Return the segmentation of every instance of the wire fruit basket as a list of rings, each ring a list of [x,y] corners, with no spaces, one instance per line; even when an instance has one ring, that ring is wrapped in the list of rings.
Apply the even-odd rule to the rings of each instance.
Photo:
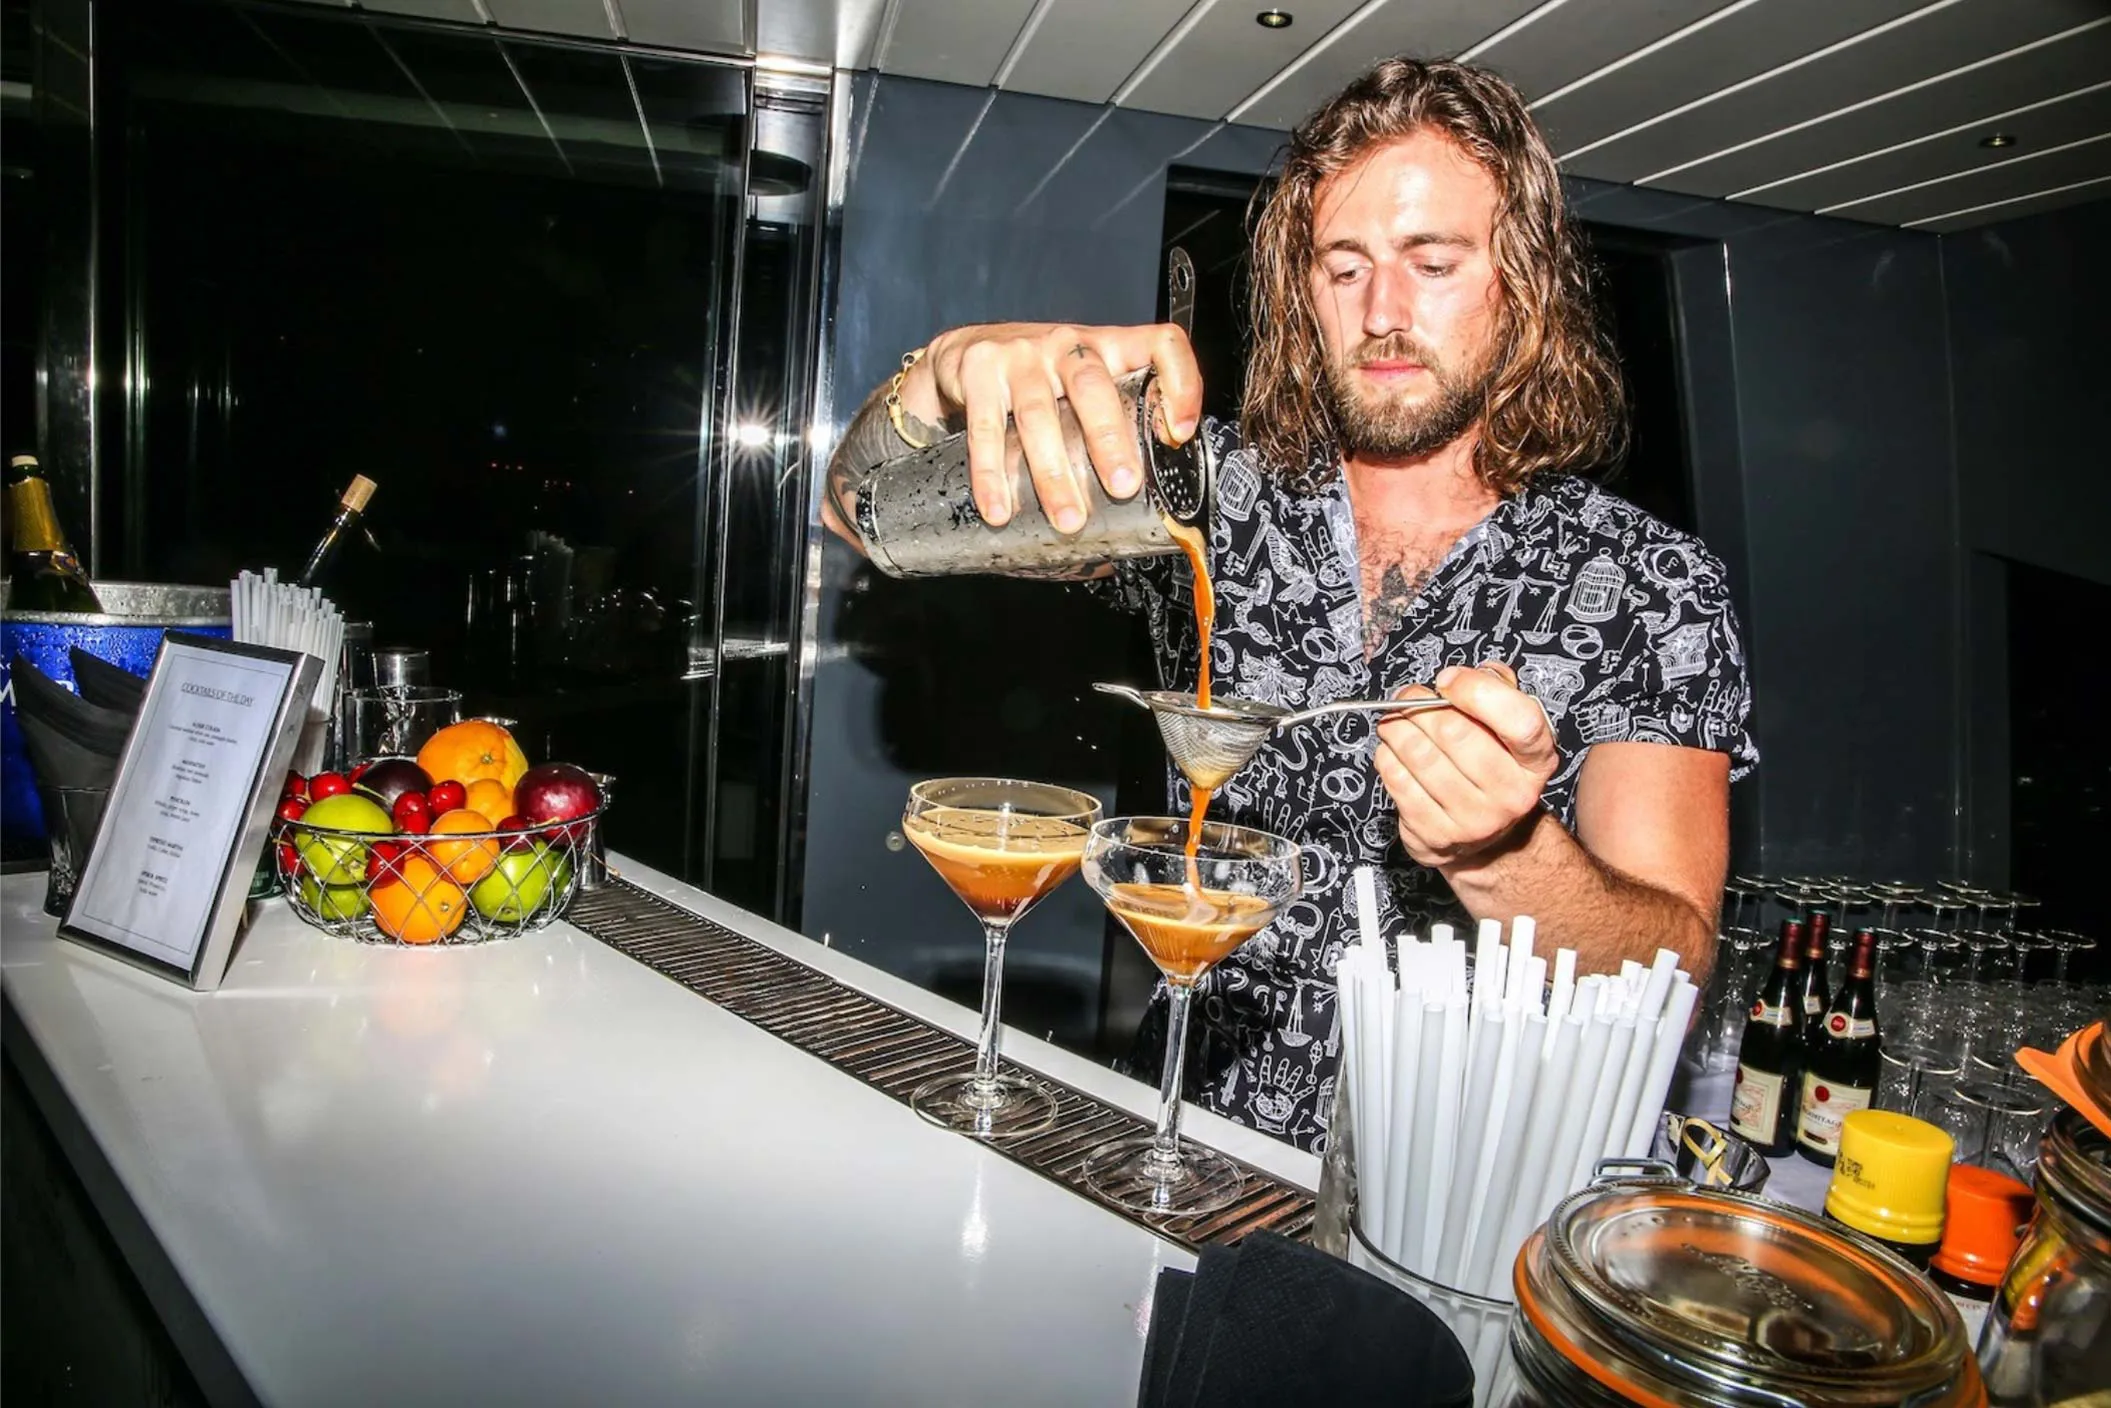
[[[335,829],[296,820],[280,820],[273,847],[276,868],[289,903],[304,921],[333,935],[367,942],[404,945],[464,945],[508,938],[542,928],[564,915],[576,894],[608,805],[576,817],[508,829],[401,834]]]

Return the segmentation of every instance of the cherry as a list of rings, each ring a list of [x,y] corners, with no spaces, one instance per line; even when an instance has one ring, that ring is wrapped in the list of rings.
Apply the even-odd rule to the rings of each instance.
[[[280,841],[277,845],[277,863],[282,876],[289,878],[297,874],[299,870],[299,855],[293,843],[289,841]]]
[[[364,876],[370,884],[383,884],[400,883],[402,878],[400,867],[396,863],[407,847],[402,843],[387,841],[377,841],[369,847]]]
[[[355,787],[362,777],[372,765],[371,761],[358,763],[348,774],[348,779]]]
[[[511,814],[500,821],[495,829],[500,832],[526,832],[532,823],[518,814]],[[503,844],[506,851],[524,851],[530,849],[532,838],[524,834],[508,837]]]
[[[431,818],[428,812],[422,809],[414,810],[404,809],[399,805],[395,817],[396,827],[399,833],[418,835],[428,834],[431,828]]]
[[[317,801],[347,793],[351,790],[351,784],[343,774],[332,772],[318,773],[309,781],[308,792],[311,799]]]
[[[282,788],[282,797],[292,797],[309,798],[309,781],[295,771],[289,770]]]
[[[461,808],[466,802],[466,786],[458,780],[445,780],[435,784],[426,794],[432,814],[438,815]]]
[[[289,795],[280,801],[276,814],[281,821],[296,822],[300,820],[309,806],[308,802],[300,797]]]

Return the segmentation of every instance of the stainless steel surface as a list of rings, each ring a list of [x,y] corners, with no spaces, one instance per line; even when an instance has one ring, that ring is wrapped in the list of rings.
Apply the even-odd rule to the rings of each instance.
[[[230,588],[95,580],[94,587],[105,612],[98,614],[64,614],[8,611],[8,619],[19,622],[83,627],[136,625],[146,623],[171,629],[227,625],[231,619]],[[0,610],[5,610],[7,597],[5,585],[0,583]]]
[[[1202,436],[1176,448],[1159,440],[1157,386],[1150,372],[1139,372],[1117,382],[1132,422],[1134,443],[1145,470],[1145,488],[1127,500],[1111,499],[1100,484],[1068,401],[1058,405],[1073,476],[1086,489],[1087,522],[1074,535],[1060,532],[1041,507],[1015,430],[1007,429],[1005,448],[1015,511],[1009,522],[994,528],[981,517],[971,490],[965,433],[874,466],[857,488],[856,527],[872,563],[892,576],[904,577],[993,572],[1057,572],[1089,568],[1110,561],[1180,552],[1166,519],[1193,526],[1207,518],[1213,488],[1215,462]]]
[[[1214,789],[1237,773],[1276,729],[1334,714],[1356,712],[1407,714],[1452,707],[1449,701],[1438,697],[1400,700],[1340,700],[1298,711],[1228,695],[1214,694],[1209,709],[1199,707],[1196,694],[1167,691],[1143,691],[1124,685],[1099,681],[1093,689],[1135,703],[1151,712],[1170,756],[1193,786]]]

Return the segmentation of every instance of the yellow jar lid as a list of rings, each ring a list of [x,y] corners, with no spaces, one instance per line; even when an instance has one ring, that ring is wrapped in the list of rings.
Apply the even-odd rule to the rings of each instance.
[[[1826,1211],[1844,1225],[1884,1240],[1912,1245],[1939,1243],[1943,1229],[1946,1191],[1954,1147],[1952,1136],[1928,1122],[1888,1111],[1865,1109],[1848,1114],[1842,1124],[1837,1161],[1825,1204]]]

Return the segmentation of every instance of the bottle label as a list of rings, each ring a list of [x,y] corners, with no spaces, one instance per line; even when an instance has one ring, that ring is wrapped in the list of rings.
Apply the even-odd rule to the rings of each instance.
[[[1834,1013],[1826,1018],[1825,1031],[1830,1037],[1837,1039],[1858,1040],[1872,1038],[1876,1035],[1876,1021],[1870,1017],[1850,1018],[1846,1013]]]
[[[1842,1124],[1848,1114],[1871,1106],[1873,1091],[1823,1080],[1814,1074],[1806,1072],[1803,1079],[1798,1128],[1798,1142],[1820,1153],[1837,1154]]]
[[[54,552],[65,550],[65,541],[59,526],[47,482],[41,478],[33,477],[8,486],[8,512],[11,523],[11,546],[15,552]]]
[[[1767,1004],[1763,999],[1754,1002],[1749,1020],[1757,1024],[1779,1027],[1792,1025],[1791,1008],[1787,1005],[1775,1006]]]
[[[1822,1015],[1824,1008],[1823,1001],[1816,992],[1807,992],[1803,998],[1803,1006],[1806,1017],[1814,1018]]]
[[[1756,1071],[1740,1064],[1737,1072],[1731,1107],[1731,1128],[1736,1134],[1762,1145],[1772,1144],[1777,1136],[1785,1081],[1782,1075]]]

